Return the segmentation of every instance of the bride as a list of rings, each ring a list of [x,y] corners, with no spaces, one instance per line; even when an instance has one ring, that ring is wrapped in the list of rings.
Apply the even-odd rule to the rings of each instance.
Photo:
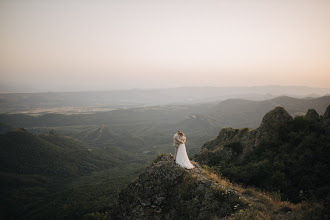
[[[181,166],[185,168],[190,169],[194,168],[194,167],[191,163],[189,159],[187,154],[185,145],[186,141],[186,138],[183,132],[181,132],[179,133],[180,139],[183,143],[180,144],[177,151],[176,159],[176,163]]]

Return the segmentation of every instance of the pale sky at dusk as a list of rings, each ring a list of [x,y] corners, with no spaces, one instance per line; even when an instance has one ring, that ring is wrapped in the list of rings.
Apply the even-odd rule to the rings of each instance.
[[[53,89],[57,88],[83,90],[172,87],[185,86],[249,86],[274,84],[281,85],[298,85],[330,88],[330,0],[213,0],[152,0],[148,1],[144,0],[67,0],[63,1],[37,0],[0,0],[0,79],[2,83],[11,83],[41,85],[46,85]]]

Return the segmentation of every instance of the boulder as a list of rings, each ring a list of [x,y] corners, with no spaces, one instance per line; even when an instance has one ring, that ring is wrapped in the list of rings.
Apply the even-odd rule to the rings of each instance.
[[[329,105],[326,110],[324,114],[321,118],[322,125],[323,129],[327,132],[326,133],[330,135],[330,105]]]
[[[329,105],[326,110],[323,116],[323,118],[324,120],[329,119],[330,119],[330,105]]]
[[[234,207],[244,207],[245,203],[239,199],[239,194],[226,191],[216,182],[205,175],[205,172],[197,163],[193,162],[195,168],[188,170],[181,167],[174,162],[172,154],[162,155],[160,159],[147,168],[146,171],[139,176],[138,180],[132,183],[120,193],[117,204],[111,209],[107,220],[134,219],[149,220],[166,219],[210,219],[228,216],[240,209]]]
[[[294,119],[289,115],[286,110],[282,107],[276,107],[276,108],[267,113],[263,118],[260,126],[258,129],[257,135],[256,146],[260,144],[261,141],[271,142],[277,140],[279,135],[279,130],[281,126],[290,121]]]
[[[308,109],[308,110],[305,116],[307,119],[313,120],[317,120],[319,119],[319,115],[316,111],[315,109]]]

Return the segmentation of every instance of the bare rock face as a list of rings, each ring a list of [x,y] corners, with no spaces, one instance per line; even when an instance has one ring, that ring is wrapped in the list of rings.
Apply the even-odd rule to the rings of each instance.
[[[215,139],[206,143],[202,146],[202,150],[194,156],[196,160],[203,164],[208,164],[214,160],[232,160],[230,159],[240,160],[254,147],[257,133],[257,130],[252,130],[247,128],[239,129],[234,129],[229,127],[227,128],[223,128]]]
[[[323,113],[323,117],[321,117],[322,123],[323,128],[325,129],[326,133],[330,135],[330,105],[329,105],[326,110],[324,114]]]
[[[323,116],[323,118],[324,120],[329,119],[330,119],[330,105],[329,105],[326,110]]]
[[[246,128],[241,129],[225,128],[221,129],[220,133],[215,139],[204,144],[201,151],[195,155],[195,159],[202,164],[208,164],[217,163],[217,161],[223,160],[228,161],[233,160],[238,161],[243,160],[245,156],[258,147],[261,141],[271,142],[277,140],[279,136],[279,130],[281,126],[290,121],[294,119],[287,113],[285,109],[281,107],[277,107],[265,115],[259,128],[253,130]]]
[[[237,194],[225,190],[217,183],[213,180],[206,177],[204,171],[197,163],[193,162],[195,168],[191,170],[184,169],[175,163],[171,154],[162,156],[141,174],[138,180],[132,183],[124,190],[120,194],[117,204],[112,208],[108,217],[109,220],[116,219],[116,220],[125,219],[157,220],[164,219],[208,219],[224,217],[231,214],[245,205],[239,198]]]
[[[230,127],[226,127],[221,129],[217,138],[204,144],[202,147],[202,149],[212,150],[216,149],[216,147],[221,145],[226,142],[226,141],[235,139],[235,137],[240,136],[240,137],[244,135],[244,130],[243,132],[238,129],[234,129]]]
[[[315,109],[308,109],[308,110],[305,116],[307,119],[314,120],[318,120],[320,118],[318,113],[317,113]]]
[[[292,120],[292,116],[289,115],[283,107],[276,107],[276,108],[272,110],[265,115],[259,128],[258,129],[257,139],[256,144],[257,145],[262,141],[268,141],[266,142],[277,140],[278,138],[279,133],[278,132],[281,126],[282,125]]]

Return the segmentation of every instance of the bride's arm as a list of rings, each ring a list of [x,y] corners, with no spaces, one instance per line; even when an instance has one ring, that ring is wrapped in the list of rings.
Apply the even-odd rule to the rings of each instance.
[[[183,142],[180,137],[181,136],[177,136],[176,139],[179,143],[183,143]]]

